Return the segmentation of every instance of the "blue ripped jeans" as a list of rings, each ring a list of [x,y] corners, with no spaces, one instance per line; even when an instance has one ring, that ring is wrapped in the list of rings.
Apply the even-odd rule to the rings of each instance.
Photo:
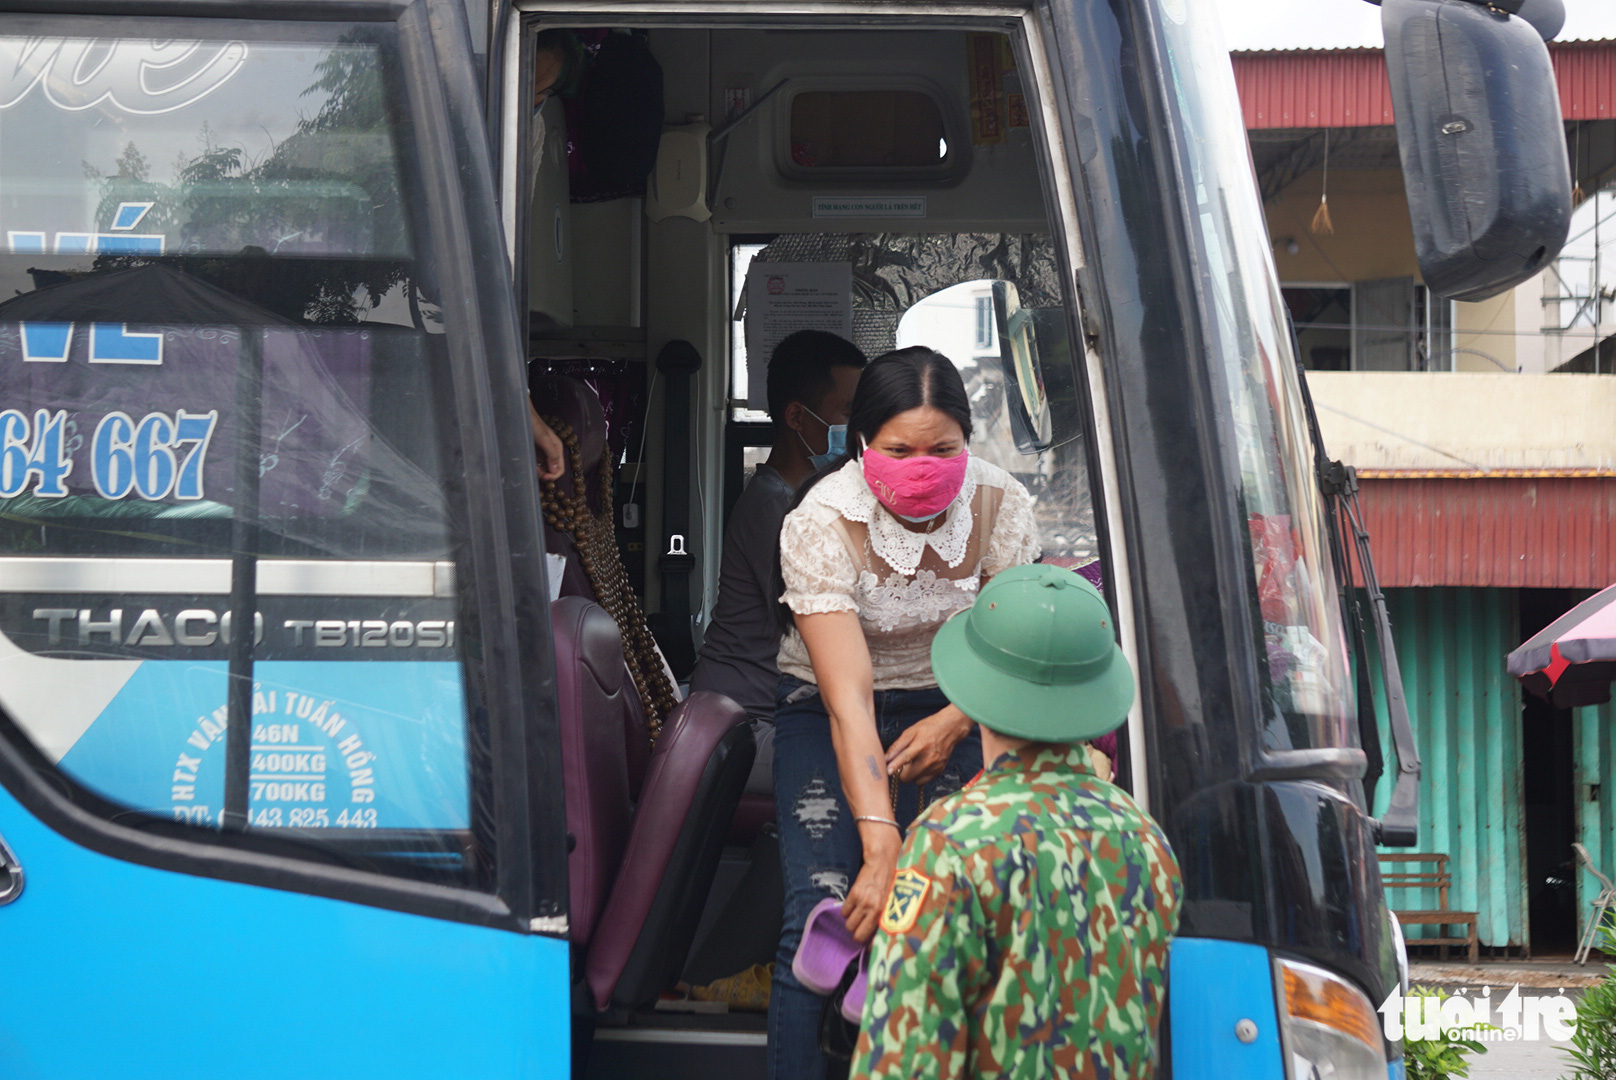
[[[829,1060],[820,1052],[818,1036],[825,999],[802,986],[790,970],[809,912],[825,896],[844,895],[862,865],[861,843],[841,787],[827,713],[816,686],[782,674],[776,699],[774,787],[785,895],[783,926],[771,991],[769,1017],[769,1080],[825,1080]],[[954,751],[942,774],[921,791],[913,784],[899,785],[896,819],[906,826],[918,814],[922,795],[928,803],[959,789],[983,767],[980,738],[975,729]],[[874,709],[881,745],[887,747],[912,724],[943,709],[949,701],[938,689],[875,691]]]

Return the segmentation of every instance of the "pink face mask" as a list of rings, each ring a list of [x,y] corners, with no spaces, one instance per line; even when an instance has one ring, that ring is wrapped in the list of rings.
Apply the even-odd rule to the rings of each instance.
[[[963,486],[969,458],[967,449],[954,457],[916,456],[899,459],[892,458],[868,447],[867,442],[860,458],[866,483],[881,504],[896,516],[912,522],[927,521],[944,512],[957,498]]]

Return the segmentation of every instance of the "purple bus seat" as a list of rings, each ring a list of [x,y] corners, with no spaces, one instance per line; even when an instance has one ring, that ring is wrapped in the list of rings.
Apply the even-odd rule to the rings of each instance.
[[[619,631],[613,619],[597,604],[577,596],[561,598],[550,606],[555,647],[567,824],[575,842],[568,858],[571,938],[577,943],[588,944],[616,877],[628,839],[633,814],[624,735],[625,723],[620,719],[631,709],[638,715],[641,706],[622,662]]]
[[[731,698],[700,690],[679,704],[664,722],[636,809],[626,852],[607,905],[598,920],[585,962],[586,978],[598,1009],[630,1009],[648,1005],[675,983],[686,960],[722,853],[727,831],[755,756],[755,745],[745,713]]]
[[[729,697],[698,691],[676,707],[663,724],[637,803],[631,807],[626,733],[648,743],[643,709],[624,668],[617,625],[599,605],[580,597],[561,597],[551,606],[568,830],[575,842],[569,857],[571,939],[584,958],[585,977],[596,1008],[630,1009],[649,1004],[676,981],[689,951],[735,809],[756,752],[745,714]]]

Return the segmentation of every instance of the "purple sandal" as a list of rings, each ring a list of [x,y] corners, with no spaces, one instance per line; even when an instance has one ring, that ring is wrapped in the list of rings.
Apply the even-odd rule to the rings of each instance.
[[[848,967],[862,953],[862,948],[851,935],[841,914],[842,900],[827,896],[811,910],[805,925],[802,938],[792,962],[792,972],[803,986],[820,995],[829,995],[835,991]]]
[[[865,950],[860,955],[858,962],[858,970],[843,997],[840,1009],[842,1016],[849,1022],[856,1025],[861,1023],[868,989],[868,967],[869,951]]]

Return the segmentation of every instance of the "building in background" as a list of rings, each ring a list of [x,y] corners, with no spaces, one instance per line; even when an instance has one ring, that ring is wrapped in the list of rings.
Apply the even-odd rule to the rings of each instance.
[[[1233,60],[1277,266],[1330,454],[1357,467],[1381,583],[1387,587],[1409,703],[1424,763],[1419,850],[1450,854],[1455,909],[1477,910],[1482,945],[1518,953],[1570,953],[1598,883],[1573,868],[1571,844],[1580,840],[1607,871],[1616,870],[1615,707],[1560,711],[1523,694],[1504,671],[1505,653],[1590,591],[1616,581],[1616,153],[1616,40],[1551,43],[1580,203],[1565,250],[1539,277],[1483,304],[1454,303],[1431,296],[1420,281],[1401,176],[1384,55],[1369,49],[1235,52]],[[1434,907],[1434,898],[1392,894],[1396,907]],[[1327,194],[1329,228],[1318,210]],[[1389,779],[1376,796],[1384,807]]]

